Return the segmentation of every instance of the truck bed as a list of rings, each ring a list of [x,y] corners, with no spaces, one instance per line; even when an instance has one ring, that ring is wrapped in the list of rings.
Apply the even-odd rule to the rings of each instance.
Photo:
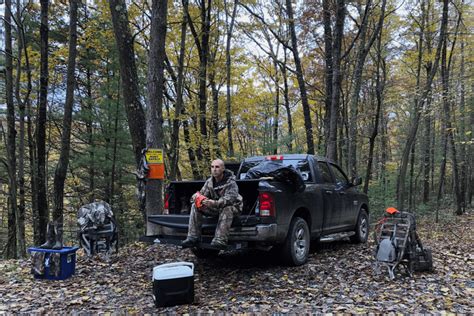
[[[170,183],[167,194],[168,196],[168,205],[169,215],[190,215],[191,204],[190,200],[192,195],[201,189],[205,181],[194,181],[180,182],[176,181]],[[236,181],[239,188],[239,193],[243,198],[243,208],[242,215],[254,215],[257,200],[259,192],[258,189],[260,179],[255,179],[253,180],[238,180]]]

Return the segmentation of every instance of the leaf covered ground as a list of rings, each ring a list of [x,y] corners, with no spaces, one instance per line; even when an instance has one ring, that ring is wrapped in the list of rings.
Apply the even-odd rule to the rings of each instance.
[[[75,276],[65,281],[35,280],[30,273],[30,262],[26,260],[0,261],[0,314],[13,312],[28,313],[73,313],[77,312],[108,313],[132,313],[147,314],[167,312],[174,313],[222,312],[235,313],[303,313],[347,312],[352,313],[382,312],[405,313],[449,312],[474,314],[474,256],[473,252],[474,236],[472,226],[474,218],[472,214],[459,217],[437,224],[428,220],[420,221],[418,226],[422,241],[433,249],[434,273],[416,273],[412,278],[400,272],[392,282],[385,270],[377,271],[373,258],[374,242],[357,246],[344,241],[318,245],[312,250],[308,263],[300,267],[287,267],[280,264],[276,257],[260,252],[224,254],[211,260],[198,259],[188,250],[181,250],[172,246],[135,243],[122,248],[119,255],[107,263],[99,258],[89,259],[79,253]],[[172,261],[191,261],[195,263],[195,304],[156,309],[153,305],[151,275],[153,266]]]

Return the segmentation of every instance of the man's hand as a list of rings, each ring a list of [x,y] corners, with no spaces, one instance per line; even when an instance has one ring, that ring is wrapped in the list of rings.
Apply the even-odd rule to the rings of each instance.
[[[211,199],[207,199],[202,201],[202,205],[204,205],[204,206],[212,208],[216,206],[217,205],[217,201],[215,201]]]

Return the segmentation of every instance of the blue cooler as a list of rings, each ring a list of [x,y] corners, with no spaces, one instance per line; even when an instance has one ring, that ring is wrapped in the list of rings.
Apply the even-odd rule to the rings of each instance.
[[[76,252],[79,248],[77,247],[64,247],[58,250],[51,249],[47,249],[31,247],[27,249],[29,253],[34,252],[41,252],[45,253],[44,264],[45,265],[44,274],[40,275],[35,273],[34,276],[37,279],[62,280],[66,279],[72,276],[75,272]],[[60,271],[58,277],[50,273],[50,256],[55,253],[60,254]]]
[[[172,306],[182,304],[191,304],[194,300],[194,264],[189,262],[177,262],[173,263],[164,264],[154,267],[153,272],[153,296],[156,307]]]

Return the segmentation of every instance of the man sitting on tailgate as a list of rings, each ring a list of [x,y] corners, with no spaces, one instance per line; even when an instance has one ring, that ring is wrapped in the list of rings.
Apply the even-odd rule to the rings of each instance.
[[[238,188],[233,173],[225,168],[224,161],[217,159],[211,162],[211,177],[208,178],[200,191],[195,193],[192,198],[192,204],[187,237],[182,243],[182,248],[187,248],[197,246],[200,240],[203,215],[219,217],[215,235],[210,245],[220,249],[226,249],[229,232],[234,216],[239,215],[242,210],[243,202],[242,196],[239,195]]]

